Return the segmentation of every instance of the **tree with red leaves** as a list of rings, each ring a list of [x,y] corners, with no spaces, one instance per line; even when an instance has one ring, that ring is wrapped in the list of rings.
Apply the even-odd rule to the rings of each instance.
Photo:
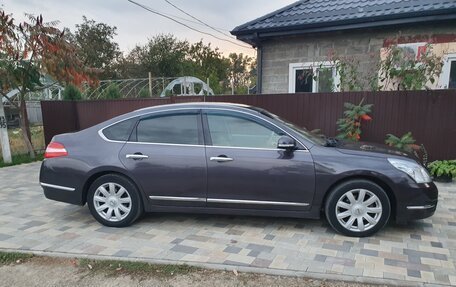
[[[5,97],[8,92],[15,89],[19,91],[20,106],[11,101],[13,105],[20,109],[20,125],[25,143],[28,149],[31,158],[35,158],[35,153],[31,141],[25,101],[25,97],[28,93],[39,91],[48,87],[41,82],[44,75],[49,76],[57,82],[79,86],[83,84],[94,85],[95,81],[93,76],[95,72],[93,69],[87,68],[77,56],[76,47],[67,38],[64,32],[55,27],[59,22],[44,23],[41,15],[37,17],[26,14],[28,20],[17,24],[11,15],[0,9],[0,95]]]

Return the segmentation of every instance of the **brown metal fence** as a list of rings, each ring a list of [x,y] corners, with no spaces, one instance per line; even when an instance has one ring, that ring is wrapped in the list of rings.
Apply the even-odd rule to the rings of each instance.
[[[437,91],[360,92],[344,93],[298,94],[211,96],[206,97],[206,102],[229,102],[247,104],[264,108],[301,126],[306,126],[309,130],[320,129],[326,135],[335,136],[337,132],[336,122],[338,118],[342,117],[345,102],[359,103],[365,97],[365,103],[374,104],[372,116],[374,121],[363,125],[362,140],[383,143],[387,134],[391,133],[399,136],[411,131],[417,142],[424,144],[429,153],[431,159],[456,159],[456,90],[439,90]],[[42,109],[46,143],[50,141],[54,135],[83,129],[107,120],[115,116],[141,108],[173,103],[192,102],[204,101],[202,97],[174,97],[168,98],[85,101],[74,102],[70,101],[42,101]]]

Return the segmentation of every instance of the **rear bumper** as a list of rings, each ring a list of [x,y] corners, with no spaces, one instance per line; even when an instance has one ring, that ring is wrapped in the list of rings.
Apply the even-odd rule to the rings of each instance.
[[[40,175],[40,184],[43,189],[45,197],[52,200],[78,205],[84,205],[83,195],[81,185],[84,182],[80,172],[75,171],[68,168],[69,164],[69,159],[56,159],[52,160],[44,160],[41,166]]]
[[[80,193],[76,191],[76,189],[72,187],[56,185],[42,182],[39,183],[43,187],[45,197],[51,200],[53,200],[72,204],[79,205],[83,205],[82,197]]]
[[[437,208],[438,202],[438,190],[434,183],[429,183],[427,184],[421,184],[410,187],[407,192],[409,196],[404,200],[402,205],[398,206],[396,217],[396,221],[403,224],[415,220],[423,219],[433,216]]]

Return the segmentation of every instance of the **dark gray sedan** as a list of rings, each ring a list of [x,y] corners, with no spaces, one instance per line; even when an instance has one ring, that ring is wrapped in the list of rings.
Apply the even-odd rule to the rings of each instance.
[[[351,144],[318,137],[264,110],[249,106],[229,104],[194,103],[147,108],[126,114],[79,132],[55,136],[47,148],[40,175],[40,182],[47,198],[78,205],[87,203],[92,214],[100,223],[113,227],[129,226],[145,212],[176,212],[230,214],[304,218],[319,218],[324,215],[335,230],[349,236],[368,236],[378,231],[391,219],[404,223],[410,220],[426,218],[433,215],[437,207],[438,191],[425,168],[414,159],[406,154],[385,146],[362,143]]]

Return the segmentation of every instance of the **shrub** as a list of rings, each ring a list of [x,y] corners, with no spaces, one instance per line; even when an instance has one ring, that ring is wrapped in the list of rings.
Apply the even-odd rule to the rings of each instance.
[[[82,94],[79,89],[75,86],[71,84],[68,84],[63,91],[63,99],[66,100],[75,100],[73,101],[81,100],[82,98]]]
[[[120,90],[118,85],[113,83],[114,84],[111,84],[103,91],[102,98],[107,99],[117,99],[121,98],[121,95]]]
[[[417,150],[421,147],[415,144],[416,140],[413,137],[411,132],[409,132],[402,136],[403,137],[398,137],[392,134],[388,134],[385,143],[390,146],[406,152],[412,153],[412,152]]]
[[[339,134],[336,138],[343,139],[353,141],[359,141],[361,137],[361,125],[362,121],[371,121],[372,119],[369,115],[371,111],[373,105],[369,104],[367,105],[363,105],[364,99],[362,99],[360,103],[357,105],[350,103],[345,103],[344,106],[347,109],[344,113],[344,118],[339,119],[337,122]]]
[[[454,179],[456,179],[456,160],[445,160],[443,161],[437,161],[431,162],[428,166],[430,172],[432,176],[437,177],[448,177]]]
[[[150,96],[149,90],[146,88],[142,88],[144,89],[141,89],[138,95],[139,98],[149,98]]]

